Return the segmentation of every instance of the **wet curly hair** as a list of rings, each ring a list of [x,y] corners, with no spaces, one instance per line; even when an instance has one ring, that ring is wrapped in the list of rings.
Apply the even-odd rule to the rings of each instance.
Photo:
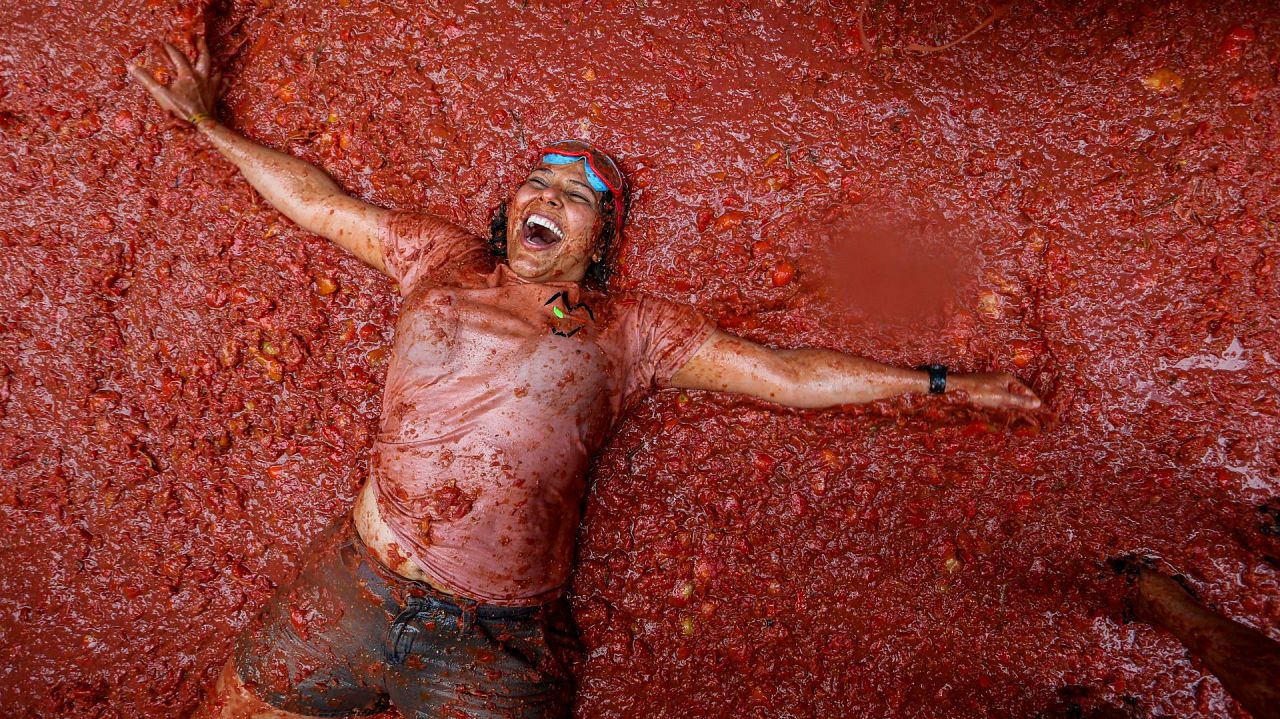
[[[596,291],[604,291],[614,270],[614,246],[620,225],[616,222],[614,196],[612,192],[605,192],[601,198],[601,216],[603,224],[598,240],[601,259],[588,265],[583,282]],[[507,257],[507,242],[508,208],[507,203],[502,203],[493,214],[490,224],[489,248],[492,255],[503,260]],[[625,192],[622,201],[624,216],[629,203],[629,198]]]

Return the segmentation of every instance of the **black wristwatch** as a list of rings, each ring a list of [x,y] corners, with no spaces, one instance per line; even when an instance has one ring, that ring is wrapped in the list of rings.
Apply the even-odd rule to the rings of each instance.
[[[929,376],[929,394],[943,394],[946,390],[948,368],[944,365],[938,364],[927,364],[917,368],[918,371],[927,371]]]

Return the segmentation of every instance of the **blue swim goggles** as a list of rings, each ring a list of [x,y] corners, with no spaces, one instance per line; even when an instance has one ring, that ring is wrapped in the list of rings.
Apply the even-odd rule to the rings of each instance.
[[[565,140],[545,146],[542,151],[541,162],[549,165],[558,166],[584,161],[584,169],[588,184],[596,191],[600,193],[610,192],[613,196],[616,223],[620,231],[623,221],[625,180],[623,174],[611,157],[585,142],[577,140]]]

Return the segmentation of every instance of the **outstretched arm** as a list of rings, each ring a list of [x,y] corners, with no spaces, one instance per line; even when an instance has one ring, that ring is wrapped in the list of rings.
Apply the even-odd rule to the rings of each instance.
[[[174,81],[167,87],[158,82],[149,72],[137,65],[129,67],[130,74],[144,86],[161,106],[179,119],[194,124],[221,154],[236,165],[248,182],[274,207],[304,229],[334,242],[374,268],[386,273],[381,238],[392,213],[349,196],[320,169],[299,159],[256,144],[217,122],[212,113],[221,76],[211,72],[210,54],[202,37],[199,43],[199,56],[194,67],[183,53],[168,43],[163,44],[174,73]]]
[[[821,349],[774,350],[717,330],[671,379],[672,386],[689,389],[703,389],[744,394],[791,407],[816,408],[863,403],[907,393],[928,391],[929,381],[927,372],[897,368],[861,358]],[[1011,409],[1034,409],[1040,406],[1040,399],[1021,382],[1007,374],[972,374],[948,376],[947,391],[964,390],[973,403],[981,406]]]

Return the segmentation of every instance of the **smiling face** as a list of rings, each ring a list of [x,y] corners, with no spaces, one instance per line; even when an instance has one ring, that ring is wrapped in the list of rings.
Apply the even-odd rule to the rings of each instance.
[[[507,244],[507,262],[515,273],[532,282],[581,281],[591,263],[598,258],[597,252],[603,221],[601,214],[601,195],[588,185],[582,161],[564,165],[538,164],[514,193],[508,205]]]

